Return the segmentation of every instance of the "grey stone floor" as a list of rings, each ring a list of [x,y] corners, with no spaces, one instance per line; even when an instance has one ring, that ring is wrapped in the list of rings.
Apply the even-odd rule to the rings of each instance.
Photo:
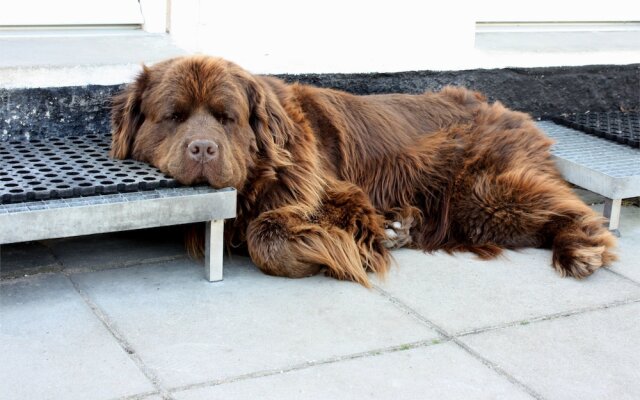
[[[204,280],[202,266],[186,258],[177,231],[164,229],[3,246],[0,291],[0,399],[362,399],[638,399],[640,393],[640,207],[624,207],[621,220],[620,261],[583,281],[559,278],[550,267],[550,251],[534,249],[512,252],[494,261],[480,261],[471,255],[424,254],[409,250],[395,251],[396,264],[388,277],[369,290],[352,283],[332,280],[321,276],[300,280],[279,279],[262,275],[247,258],[235,256],[225,260],[225,281],[211,284]]]

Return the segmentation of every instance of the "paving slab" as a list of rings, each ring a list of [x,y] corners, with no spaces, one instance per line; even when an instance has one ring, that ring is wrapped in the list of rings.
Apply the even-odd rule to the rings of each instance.
[[[426,254],[415,250],[401,249],[393,253],[398,265],[380,285],[383,289],[450,333],[457,333],[578,309],[634,298],[640,298],[640,286],[607,271],[599,271],[587,279],[560,278],[551,266],[551,251],[543,249],[525,249],[517,252],[508,250],[502,258],[484,262],[468,252],[451,255],[441,252]],[[625,243],[621,243],[620,250],[622,254],[635,252],[637,248],[627,248]]]
[[[631,279],[640,284],[640,207],[630,206],[626,207],[622,207],[620,221],[620,229],[621,236],[618,240],[619,250],[619,260],[612,266],[611,270],[621,274]],[[596,209],[601,212],[602,205]]]
[[[574,193],[584,202],[589,205],[600,204],[604,203],[606,199],[604,196],[598,194],[579,187],[573,187]]]
[[[68,238],[47,241],[48,245],[66,270],[85,269],[92,269],[92,270],[132,265],[149,261],[180,257],[186,255],[183,238],[179,228],[170,227],[164,228],[150,229]]]
[[[282,368],[308,362],[436,338],[437,334],[377,293],[350,282],[343,282],[321,276],[298,280],[270,277],[260,273],[248,258],[236,257],[225,261],[225,281],[218,283],[209,283],[203,279],[201,266],[186,259],[144,266],[74,275],[73,279],[109,317],[149,368],[153,370],[167,388],[227,378],[259,371]]]
[[[637,399],[640,392],[640,310],[640,304],[634,303],[613,308],[498,330],[465,337],[461,339],[466,344],[548,399],[605,400]]]
[[[0,398],[5,400],[16,399],[105,399],[145,392],[154,391],[153,387],[77,293],[67,278],[61,275],[53,274],[6,282],[0,284],[0,353],[2,357],[0,364]]]
[[[56,271],[62,268],[52,252],[43,242],[25,242],[19,243],[8,244],[0,246],[0,278],[10,278],[22,276],[45,271]]]
[[[532,399],[529,395],[452,343],[444,343],[426,347],[343,361],[279,374],[214,386],[173,393],[176,400],[253,399],[303,399],[307,400],[322,399],[462,399]]]

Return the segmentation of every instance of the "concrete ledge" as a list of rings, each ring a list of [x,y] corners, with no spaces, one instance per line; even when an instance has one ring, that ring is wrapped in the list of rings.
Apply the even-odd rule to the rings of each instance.
[[[25,89],[0,89],[0,141],[7,140],[20,140],[49,137],[60,137],[79,133],[94,134],[103,134],[110,131],[110,107],[111,97],[120,89],[121,85],[106,86],[60,87]]]
[[[597,66],[451,71],[414,71],[393,73],[276,75],[289,82],[298,82],[343,90],[356,94],[399,93],[418,93],[428,90],[437,90],[446,85],[460,85],[483,92],[493,101],[498,100],[511,108],[530,113],[536,116],[551,116],[566,112],[603,111],[640,108],[640,98],[637,94],[637,89],[640,85],[640,64],[621,66]],[[85,86],[9,89],[0,89],[0,140],[5,140],[67,135],[73,132],[104,133],[110,131],[109,118],[110,99],[123,85]]]
[[[275,75],[291,82],[298,82],[344,90],[356,94],[401,93],[420,93],[426,90],[437,90],[447,85],[463,86],[486,94],[490,101],[500,101],[508,107],[540,117],[555,115],[564,112],[605,111],[622,108],[631,109],[640,107],[640,99],[637,94],[637,89],[640,85],[640,63],[629,65],[600,65],[563,67],[486,69],[478,69],[459,71],[414,71],[391,73]]]
[[[90,84],[110,85],[130,81],[139,70],[142,63],[153,63],[168,58],[186,54],[186,52],[173,44],[168,34],[152,34],[139,30],[112,31],[108,30],[83,30],[77,31],[55,30],[51,31],[40,30],[36,31],[8,31],[0,34],[0,77],[0,88],[24,88],[74,86]]]

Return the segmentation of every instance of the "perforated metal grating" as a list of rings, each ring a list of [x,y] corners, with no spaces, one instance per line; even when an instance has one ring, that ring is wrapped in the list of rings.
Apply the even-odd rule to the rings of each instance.
[[[589,171],[596,172],[614,178],[622,178],[640,176],[640,150],[631,148],[580,132],[574,129],[559,125],[549,121],[542,121],[537,124],[547,135],[556,141],[552,148],[553,155],[576,164],[588,167]]]
[[[230,191],[232,189],[227,188],[223,189],[217,189],[207,186],[165,188],[128,193],[100,194],[85,197],[63,198],[24,202],[5,204],[0,204],[0,214],[12,214],[21,212],[56,209],[67,209],[80,206],[112,204],[134,202],[142,200],[150,200],[177,197],[181,197]]]
[[[14,203],[43,200],[128,192],[178,186],[177,181],[145,163],[132,160],[114,160],[109,157],[110,135],[84,135],[39,140],[0,142],[0,204]]]
[[[623,112],[616,111],[612,112],[599,112],[576,114],[568,114],[552,118],[553,121],[572,128],[588,133],[635,148],[640,148],[640,112]]]

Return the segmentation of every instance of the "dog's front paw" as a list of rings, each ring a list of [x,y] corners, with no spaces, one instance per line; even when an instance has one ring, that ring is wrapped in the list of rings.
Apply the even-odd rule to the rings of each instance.
[[[410,234],[410,230],[412,226],[413,218],[407,219],[401,221],[385,222],[385,235],[386,237],[382,242],[384,246],[390,249],[400,248],[411,243],[412,239]]]

